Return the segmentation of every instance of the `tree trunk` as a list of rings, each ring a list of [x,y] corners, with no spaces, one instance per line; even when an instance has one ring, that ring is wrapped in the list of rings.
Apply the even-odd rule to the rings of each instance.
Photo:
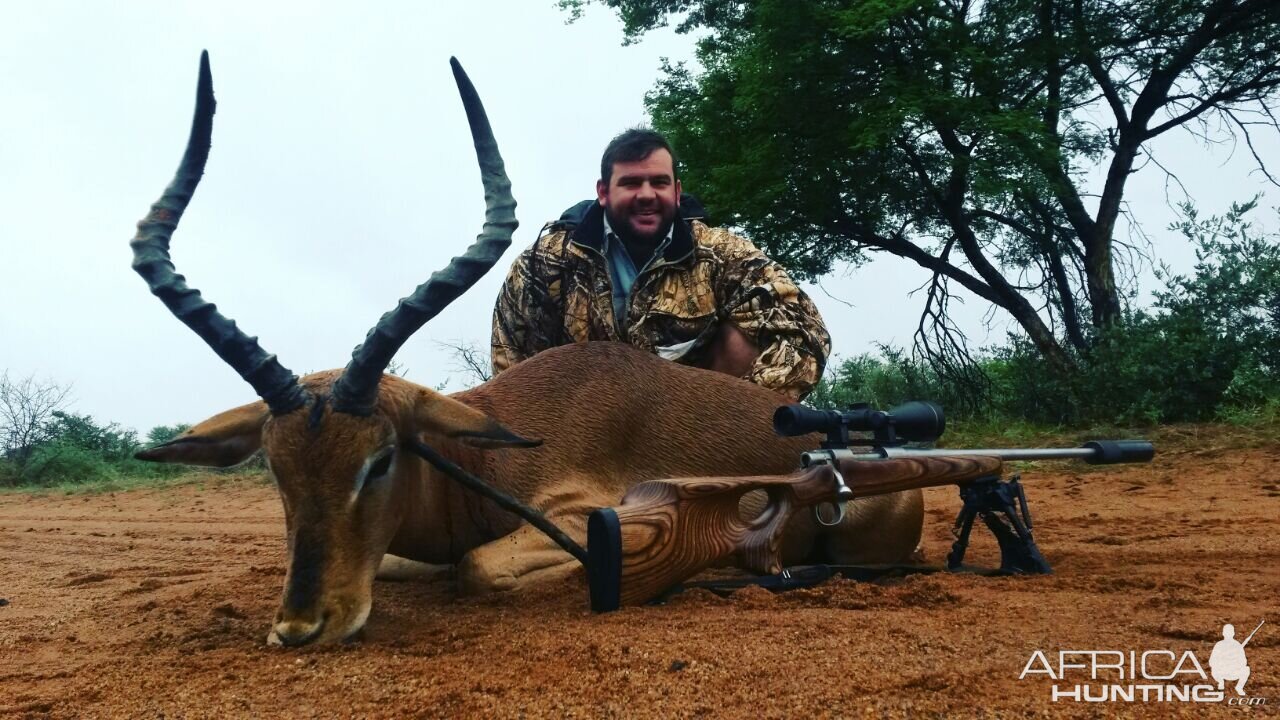
[[[1122,131],[1110,167],[1100,202],[1093,233],[1083,238],[1087,286],[1092,312],[1093,325],[1100,328],[1110,327],[1121,319],[1121,308],[1115,281],[1113,262],[1114,233],[1120,211],[1125,185],[1138,153],[1140,142],[1134,140],[1130,132]]]

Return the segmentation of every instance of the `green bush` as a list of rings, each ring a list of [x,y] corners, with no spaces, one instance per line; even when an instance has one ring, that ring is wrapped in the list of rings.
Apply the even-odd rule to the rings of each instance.
[[[188,430],[192,426],[189,424],[181,424],[171,425],[173,426],[161,425],[152,428],[147,434],[147,439],[146,446],[150,447],[163,444],[172,440]]]
[[[1212,418],[1223,401],[1225,392],[1239,367],[1249,362],[1249,353],[1235,338],[1219,334],[1194,313],[1176,311],[1154,316],[1139,316],[1127,326],[1107,333],[1094,348],[1086,370],[1083,403],[1088,417],[1129,423],[1177,421],[1202,421]]]
[[[1025,338],[1012,336],[1006,346],[988,349],[981,366],[991,382],[987,406],[989,415],[1013,417],[1053,425],[1073,424],[1078,421],[1079,409],[1075,399],[1077,392],[1078,378],[1063,376],[1052,368]]]
[[[0,487],[104,484],[119,481],[147,481],[173,477],[189,471],[183,466],[136,461],[133,456],[142,446],[135,431],[123,428],[114,423],[100,424],[90,416],[56,410],[44,429],[44,440],[19,456],[0,459]],[[148,440],[155,444],[166,441],[185,430],[187,425],[154,427],[148,434]]]
[[[142,447],[134,430],[121,428],[116,422],[100,426],[91,416],[59,411],[55,411],[47,431],[48,436],[52,442],[76,447],[96,454],[106,461],[121,461],[129,458]]]
[[[1252,416],[1280,402],[1280,235],[1257,232],[1246,218],[1255,203],[1234,204],[1226,215],[1201,219],[1192,207],[1184,206],[1184,220],[1170,227],[1194,245],[1198,259],[1191,275],[1161,274],[1165,284],[1152,309],[1129,313],[1121,325],[1102,331],[1078,358],[1078,371],[1067,377],[1055,371],[1024,338],[1012,337],[1006,346],[987,350],[978,364],[991,383],[978,415],[1010,417],[1057,425],[1081,425],[1095,423],[1146,424]],[[864,356],[837,369],[825,397],[874,396],[868,374],[894,376],[885,362],[921,376],[922,368],[886,352],[881,362]],[[916,389],[927,388],[957,417],[964,417],[963,390],[932,373],[925,383],[916,382]]]
[[[907,401],[929,399],[947,405],[961,405],[961,399],[958,392],[941,379],[923,362],[909,356],[901,350],[881,345],[878,356],[864,354],[832,363],[813,392],[806,400],[807,404],[820,409],[844,409],[855,403],[868,403],[874,408],[887,409]]]
[[[866,354],[834,364],[808,401],[814,407],[841,408],[860,401],[885,409],[908,399],[938,400],[953,418],[1011,418],[1052,425],[1145,424],[1260,417],[1280,406],[1280,236],[1257,233],[1245,219],[1253,204],[1234,205],[1226,215],[1200,219],[1191,207],[1184,208],[1184,220],[1170,228],[1183,234],[1196,248],[1197,262],[1191,275],[1162,274],[1165,284],[1152,309],[1129,313],[1122,324],[1102,331],[1077,359],[1077,371],[1067,377],[1054,370],[1024,338],[1013,336],[1005,346],[986,349],[977,364],[989,382],[977,402],[972,402],[973,390],[937,374],[919,360],[883,346],[878,357]]]
[[[115,479],[119,476],[114,467],[97,452],[66,442],[56,441],[38,447],[23,467],[21,480],[24,485],[44,486],[62,484],[100,483]]]
[[[15,487],[21,484],[21,468],[16,462],[4,458],[0,458],[0,487]]]
[[[982,366],[993,380],[992,406],[1001,413],[1040,422],[1073,425],[1092,423],[1146,424],[1210,420],[1227,407],[1235,407],[1241,402],[1264,402],[1267,397],[1254,355],[1236,338],[1217,331],[1196,314],[1177,310],[1155,314],[1139,313],[1130,316],[1126,324],[1101,333],[1088,355],[1080,358],[1079,372],[1067,378],[1056,372],[1026,343],[1019,340],[1000,350]]]
[[[1256,199],[1247,203],[1234,205],[1226,215],[1201,220],[1192,206],[1184,206],[1184,220],[1170,227],[1181,233],[1196,246],[1197,262],[1192,276],[1166,275],[1166,290],[1158,295],[1157,305],[1173,315],[1194,317],[1202,322],[1206,333],[1214,336],[1233,352],[1232,375],[1223,396],[1229,406],[1257,407],[1280,395],[1280,234],[1258,232],[1246,218],[1256,205]]]

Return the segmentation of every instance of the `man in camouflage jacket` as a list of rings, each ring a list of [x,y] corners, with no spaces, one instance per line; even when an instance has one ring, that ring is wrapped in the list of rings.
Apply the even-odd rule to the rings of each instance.
[[[651,130],[630,130],[615,138],[604,155],[596,202],[576,226],[544,234],[515,261],[498,298],[493,318],[492,361],[495,375],[542,350],[569,343],[600,340],[623,341],[678,362],[728,372],[798,400],[810,392],[820,377],[830,350],[830,337],[815,306],[780,267],[748,241],[727,231],[678,217],[680,189],[669,144]]]

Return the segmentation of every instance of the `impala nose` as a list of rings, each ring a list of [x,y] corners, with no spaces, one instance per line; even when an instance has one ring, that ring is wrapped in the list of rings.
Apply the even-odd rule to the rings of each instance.
[[[313,622],[295,619],[276,623],[267,639],[268,644],[295,647],[307,644],[319,636],[324,626],[324,620]]]

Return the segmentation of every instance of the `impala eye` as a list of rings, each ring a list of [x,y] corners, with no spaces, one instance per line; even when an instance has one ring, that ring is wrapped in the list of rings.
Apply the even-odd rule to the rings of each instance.
[[[390,468],[394,453],[392,452],[387,452],[374,462],[367,474],[368,479],[378,478],[386,475]]]

